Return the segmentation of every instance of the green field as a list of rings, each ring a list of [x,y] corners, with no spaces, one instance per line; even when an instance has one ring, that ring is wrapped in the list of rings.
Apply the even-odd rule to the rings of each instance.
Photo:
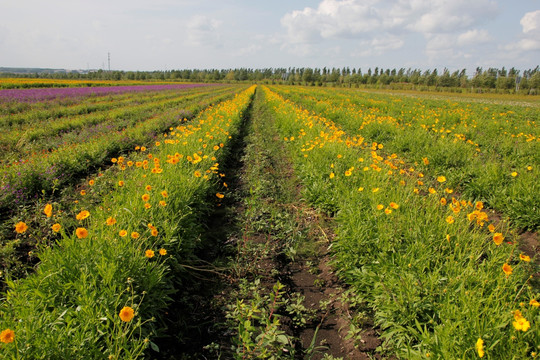
[[[447,95],[430,93],[369,91],[356,88],[309,87],[276,85],[209,85],[200,87],[90,95],[29,101],[0,101],[0,332],[0,358],[13,359],[389,359],[475,359],[534,359],[540,351],[540,291],[538,273],[538,231],[540,227],[540,101],[516,96]]]

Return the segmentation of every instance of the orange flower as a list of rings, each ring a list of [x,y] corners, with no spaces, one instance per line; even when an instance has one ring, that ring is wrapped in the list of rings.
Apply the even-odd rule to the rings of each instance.
[[[493,233],[495,230],[495,226],[492,224],[491,223],[488,227],[488,230]]]
[[[83,196],[87,195],[86,194],[86,189],[85,191],[84,189],[80,191],[80,194]]]
[[[198,170],[196,170],[193,175],[198,178],[202,176],[201,172]]]
[[[156,228],[152,228],[151,233],[151,235],[155,237],[156,236],[158,235],[158,230]]]
[[[165,201],[161,200],[160,202],[159,200],[159,204],[162,206],[166,206],[167,204]]]
[[[84,210],[80,212],[76,217],[77,220],[83,220],[89,217],[90,215],[90,213],[88,211]]]
[[[531,260],[530,256],[524,254],[520,254],[520,256],[519,254],[520,260],[527,262],[530,262]]]
[[[168,196],[168,192],[164,190],[164,191],[161,192],[162,197],[167,198]]]
[[[141,196],[142,200],[146,202],[149,201],[150,197],[148,194],[145,194]]]
[[[448,203],[447,202],[446,197],[445,199],[444,197],[440,199],[440,204],[444,206]]]
[[[147,190],[145,191],[151,191],[152,189],[153,188],[149,185],[146,185],[145,189]]]
[[[57,223],[53,225],[52,226],[52,230],[55,232],[59,232],[61,229],[61,225]]]
[[[476,202],[475,206],[476,210],[482,210],[484,206],[483,202],[479,201],[477,202]]]
[[[119,181],[118,182],[118,186],[121,187],[125,185],[125,182],[121,180]]]
[[[429,161],[427,157],[425,157],[422,159],[424,164],[427,165],[429,164]]]
[[[149,209],[153,206],[149,203],[145,203],[144,205],[145,209]]]
[[[28,228],[27,224],[23,222],[20,222],[15,225],[15,231],[18,233],[22,233],[26,232]]]
[[[0,342],[5,343],[9,343],[13,342],[15,338],[15,334],[14,331],[13,331],[8,328],[0,332]]]
[[[145,255],[147,258],[151,258],[154,257],[155,254],[153,250],[149,249],[145,251]]]
[[[455,220],[453,216],[449,216],[446,218],[446,222],[449,224],[453,224]]]
[[[127,231],[126,230],[122,230],[119,232],[119,236],[121,237],[125,237],[127,235]]]
[[[392,209],[398,209],[399,207],[400,206],[396,203],[395,202],[391,202],[389,205]]]
[[[92,186],[96,183],[95,182],[94,180],[90,180],[89,183],[90,186]]]
[[[135,239],[139,238],[140,234],[137,232],[132,232],[131,235],[132,238]]]
[[[134,317],[134,311],[131,307],[127,306],[123,308],[122,308],[119,314],[120,319],[125,322],[130,322]]]
[[[385,209],[385,214],[389,214],[392,213],[392,210],[388,208]]]
[[[503,270],[507,277],[512,274],[513,270],[511,266],[509,264],[505,263],[504,263],[502,267]]]
[[[220,199],[224,198],[224,194],[218,193],[216,193],[216,196]]]
[[[540,303],[536,300],[535,299],[531,299],[529,303],[529,305],[536,307],[540,307]]]
[[[117,222],[115,218],[111,217],[108,217],[106,221],[106,225],[110,226],[116,224],[116,222]]]
[[[44,209],[44,213],[45,213],[47,217],[51,217],[52,215],[52,205],[50,204],[46,204],[45,208]]]
[[[376,206],[377,210],[383,210],[384,209],[384,205],[380,204]]]
[[[165,256],[167,254],[167,250],[163,248],[162,247],[159,251],[159,253],[161,256]]]
[[[501,245],[504,239],[504,237],[502,233],[495,233],[493,236],[493,240],[496,245]]]
[[[76,231],[76,236],[80,239],[86,238],[88,236],[88,232],[87,229],[83,228],[77,228]]]

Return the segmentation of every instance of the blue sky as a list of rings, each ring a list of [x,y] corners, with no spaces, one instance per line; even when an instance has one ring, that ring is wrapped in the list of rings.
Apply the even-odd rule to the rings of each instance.
[[[107,68],[107,53],[111,53],[111,68],[122,70],[165,70],[191,68],[202,68],[333,67],[375,68],[466,69],[470,73],[477,67],[515,67],[521,70],[540,66],[540,0],[281,0],[91,0],[0,0],[0,67],[42,67],[76,69]]]

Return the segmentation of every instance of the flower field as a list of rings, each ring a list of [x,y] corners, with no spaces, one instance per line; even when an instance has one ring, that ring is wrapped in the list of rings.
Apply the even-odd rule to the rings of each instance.
[[[210,334],[208,321],[193,325],[179,321],[173,329],[168,318],[189,278],[196,282],[199,273],[189,273],[188,259],[203,262],[204,240],[214,223],[226,222],[221,214],[234,193],[225,164],[241,160],[236,144],[246,140],[248,150],[260,135],[280,148],[292,170],[285,175],[306,204],[332,219],[331,266],[355,304],[368,316],[382,342],[372,358],[427,359],[534,359],[540,351],[540,291],[538,275],[538,231],[540,227],[540,104],[492,100],[420,97],[345,89],[274,86],[206,85],[143,86],[0,90],[0,289],[0,357],[8,359],[130,359],[178,357],[178,350],[163,349],[166,340],[195,328]],[[221,341],[205,344],[227,358],[309,358],[316,347],[300,349],[294,334],[278,329],[289,317],[297,329],[307,322],[290,314],[308,314],[308,310],[281,299],[286,291],[276,284],[271,295],[233,299],[234,306],[219,304],[218,309],[227,308],[229,321]],[[276,192],[268,204],[247,204],[248,209],[279,211],[279,184],[258,181],[257,176],[241,173],[254,203],[262,187],[271,187]],[[268,233],[286,243],[284,255],[292,262],[306,244],[292,241],[300,235],[292,230],[279,238],[274,227]],[[247,282],[254,280],[230,258],[228,268],[197,269],[218,275],[221,283],[234,282],[232,273],[242,273]],[[348,339],[359,345],[364,335],[352,317]],[[262,121],[268,135],[244,133]],[[244,227],[255,227],[258,220],[253,215]],[[285,276],[272,268],[276,280]],[[259,151],[261,159],[272,157]],[[256,316],[265,307],[262,318]]]

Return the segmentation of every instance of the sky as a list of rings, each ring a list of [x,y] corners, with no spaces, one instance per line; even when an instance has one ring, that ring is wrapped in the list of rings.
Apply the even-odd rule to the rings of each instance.
[[[72,69],[107,69],[109,52],[111,70],[140,71],[185,69],[275,68],[282,67],[343,68],[394,68],[467,70],[469,74],[479,67],[530,69],[540,65],[540,0],[228,0],[0,0],[0,67],[30,67]]]

